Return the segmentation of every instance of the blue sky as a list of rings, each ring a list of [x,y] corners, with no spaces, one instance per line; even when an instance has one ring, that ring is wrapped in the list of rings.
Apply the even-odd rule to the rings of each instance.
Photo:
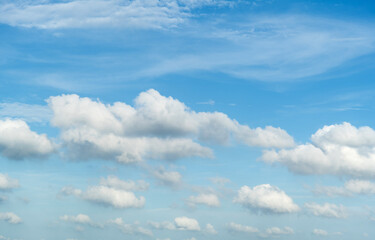
[[[374,235],[375,206],[372,200],[375,193],[375,141],[374,110],[375,84],[373,80],[375,56],[374,4],[369,1],[307,1],[147,0],[66,0],[56,1],[0,0],[0,239],[14,240],[157,239],[161,240],[244,239],[372,239]]]

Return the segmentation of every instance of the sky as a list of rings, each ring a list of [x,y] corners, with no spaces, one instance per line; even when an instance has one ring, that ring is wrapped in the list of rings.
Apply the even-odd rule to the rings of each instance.
[[[322,1],[312,0],[65,0],[0,0],[0,240],[90,240],[94,239],[165,240],[323,239],[332,240],[373,239],[375,235],[375,108],[375,4],[370,1],[338,0]]]

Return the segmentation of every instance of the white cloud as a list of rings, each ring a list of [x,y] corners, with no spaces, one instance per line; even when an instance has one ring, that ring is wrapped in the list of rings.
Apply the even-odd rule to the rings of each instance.
[[[196,231],[200,231],[201,229],[197,220],[192,218],[184,217],[178,217],[174,219],[176,227],[176,228],[180,230]]]
[[[47,1],[26,3],[23,1],[13,1],[0,7],[0,22],[14,26],[30,28],[52,29],[69,28],[84,28],[101,27],[155,29],[175,27],[184,22],[193,15],[189,12],[195,8],[212,5],[219,6],[229,5],[229,1],[221,0],[134,0],[124,0],[120,1],[112,0],[107,1],[101,0],[70,0],[72,1],[59,2]]]
[[[144,206],[145,202],[145,198],[142,196],[137,198],[133,192],[126,191],[118,189],[101,186],[93,186],[88,188],[85,192],[82,193],[81,197],[86,200],[93,202],[109,205],[118,208],[139,208]]]
[[[317,236],[327,236],[328,234],[328,232],[324,230],[320,229],[314,229],[312,233]]]
[[[101,204],[112,206],[116,208],[139,208],[144,206],[145,202],[145,197],[141,196],[137,198],[133,192],[123,189],[124,186],[117,181],[115,182],[118,183],[107,187],[108,183],[105,179],[99,183],[104,185],[93,186],[89,186],[85,191],[71,187],[64,187],[60,192],[60,194],[68,196],[73,195],[87,201],[96,203]],[[120,181],[122,180],[116,179]]]
[[[76,95],[65,95],[49,98],[48,102],[53,112],[52,124],[62,130],[61,137],[71,157],[81,159],[95,158],[108,159],[115,159],[120,162],[126,163],[137,162],[145,158],[152,159],[161,159],[172,160],[187,157],[212,157],[212,150],[202,146],[196,142],[227,145],[231,143],[232,138],[237,141],[251,146],[268,147],[289,147],[294,145],[293,138],[281,129],[268,126],[264,129],[258,128],[252,129],[245,125],[241,125],[221,112],[193,112],[183,103],[171,97],[165,97],[153,89],[141,93],[135,100],[135,107],[117,101],[112,105],[106,105],[98,101],[94,101],[88,98],[81,98]]]
[[[217,234],[217,232],[213,226],[214,225],[208,224],[206,224],[205,231],[206,233],[213,234]]]
[[[375,183],[366,180],[362,180],[354,179],[355,180],[350,180],[346,182],[345,181],[344,187],[328,186],[318,186],[313,189],[313,191],[315,194],[331,196],[352,196],[355,194],[362,194],[364,195],[375,194]]]
[[[292,228],[288,227],[281,228],[277,227],[270,227],[272,228],[267,228],[264,234],[262,235],[271,236],[275,236],[286,235],[290,235],[294,234],[294,230]]]
[[[160,184],[167,186],[173,187],[177,187],[181,185],[182,183],[182,176],[179,172],[175,171],[166,171],[164,167],[161,167],[157,169],[149,169],[149,173],[150,172],[152,176],[156,178]]]
[[[11,224],[18,224],[22,222],[22,219],[18,216],[15,214],[11,212],[7,212],[1,213],[0,211],[0,220],[3,220]]]
[[[0,173],[0,190],[9,190],[20,187],[19,186],[19,183],[17,179],[13,179],[11,178],[6,174],[4,174]]]
[[[226,185],[224,184],[229,183],[231,182],[230,179],[219,177],[214,177],[209,179],[211,180],[210,181],[215,184],[222,185]]]
[[[320,205],[316,203],[305,203],[305,208],[314,215],[317,216],[325,217],[330,218],[346,218],[347,216],[347,212],[344,206],[340,205],[339,206],[334,204],[326,203]]]
[[[83,225],[87,225],[89,226],[102,228],[103,226],[100,224],[94,223],[88,215],[83,214],[79,214],[75,216],[73,216],[65,215],[60,217],[60,220],[68,222],[70,222]]]
[[[155,222],[151,221],[147,223],[152,227],[156,229],[160,229],[175,230],[176,228],[175,224],[174,224],[171,222],[166,221],[160,222]]]
[[[313,142],[297,146],[291,149],[283,149],[279,151],[272,150],[263,152],[262,160],[269,163],[278,162],[287,166],[290,171],[302,174],[328,174],[344,176],[359,177],[375,177],[375,131],[369,127],[363,127],[357,128],[348,123],[344,123],[335,125],[325,126],[312,135],[311,140]]]
[[[232,222],[227,225],[228,230],[236,232],[251,233],[257,233],[260,231],[257,228],[250,226],[243,225]]]
[[[38,134],[35,132],[31,131],[27,123],[21,120],[12,120],[8,119],[6,120],[0,120],[0,148],[1,154],[10,159],[19,160],[27,158],[44,158],[50,155],[54,150],[53,143],[49,140],[45,134]]]
[[[219,72],[245,79],[268,81],[287,81],[319,75],[360,56],[374,52],[375,37],[374,30],[370,24],[356,23],[352,21],[340,21],[336,19],[304,15],[285,14],[281,15],[274,14],[272,15],[254,15],[247,19],[241,18],[241,22],[236,22],[233,18],[227,19],[223,16],[222,21],[216,21],[197,32],[196,37],[204,36],[215,43],[205,49],[199,48],[195,52],[178,54],[172,58],[169,56],[150,67],[139,72],[138,77],[153,77],[178,72],[199,71]]]
[[[115,218],[117,219],[110,220],[109,223],[113,224],[119,228],[123,233],[132,235],[134,234],[138,234],[148,236],[153,236],[153,234],[151,230],[144,228],[138,225],[138,223],[132,224],[130,224],[124,223],[122,218]]]
[[[101,178],[100,181],[100,185],[123,190],[128,191],[144,191],[148,190],[149,186],[150,185],[146,182],[142,180],[139,180],[136,182],[129,180],[131,181],[125,181],[121,180],[115,176],[109,176],[106,178]]]
[[[85,224],[91,224],[92,222],[91,218],[88,216],[84,214],[78,214],[77,216],[73,216],[65,215],[60,217],[61,220],[69,222]]]
[[[118,1],[112,0],[108,1],[98,0],[74,0],[65,2],[55,3],[47,1],[43,3],[29,4],[6,4],[0,7],[0,22],[14,26],[33,28],[31,27],[46,29],[73,28],[108,27],[133,28],[155,28],[172,27],[184,21],[186,14],[184,10],[175,2],[167,1],[158,1],[154,0],[150,1],[139,0],[131,1]]]
[[[190,196],[187,200],[190,205],[194,206],[197,204],[201,204],[206,205],[212,207],[218,207],[220,206],[220,202],[218,196],[212,193],[209,193],[205,194],[203,193],[196,196]]]
[[[285,192],[274,186],[267,184],[263,184],[251,188],[247,186],[244,186],[239,189],[237,197],[235,197],[234,202],[241,204],[244,207],[249,208],[255,211],[260,211],[272,213],[293,213],[299,211],[299,207],[293,201]]]
[[[375,194],[375,183],[369,181],[361,180],[350,180],[345,183],[345,190],[346,188],[349,192],[359,194]]]
[[[27,122],[34,122],[45,123],[49,121],[52,116],[52,111],[47,107],[49,106],[35,105],[22,103],[15,102],[11,103],[0,103],[0,117],[21,119]]]

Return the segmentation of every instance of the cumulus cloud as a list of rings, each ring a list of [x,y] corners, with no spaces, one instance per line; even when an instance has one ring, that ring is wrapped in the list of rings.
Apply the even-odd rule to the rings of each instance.
[[[52,124],[61,129],[61,138],[68,151],[70,157],[82,159],[94,158],[109,159],[115,159],[120,162],[126,163],[137,162],[145,158],[150,159],[161,159],[172,160],[187,157],[213,157],[211,149],[200,145],[197,141],[204,143],[227,145],[232,139],[250,146],[269,147],[289,147],[294,145],[294,139],[281,129],[269,126],[263,129],[259,128],[253,129],[241,124],[221,112],[195,112],[191,110],[183,103],[171,97],[162,96],[159,92],[152,89],[142,93],[136,98],[134,107],[121,102],[117,102],[111,105],[106,105],[98,101],[94,101],[88,98],[82,98],[76,95],[65,95],[48,98],[48,102],[53,112]]]
[[[200,231],[201,229],[197,220],[192,218],[184,217],[178,217],[174,219],[176,227],[179,230],[196,231]]]
[[[194,206],[197,204],[201,204],[206,205],[212,207],[218,207],[220,206],[220,202],[218,196],[212,193],[206,193],[208,194],[203,193],[196,196],[190,196],[187,200],[188,204],[192,206]]]
[[[227,223],[227,227],[229,231],[235,232],[252,233],[257,233],[260,231],[256,228],[251,226],[248,226],[232,222],[228,224]]]
[[[325,217],[330,218],[346,218],[347,216],[347,211],[344,206],[340,205],[339,206],[334,204],[326,203],[320,205],[316,203],[305,203],[305,208],[314,215],[317,216]]]
[[[8,119],[6,120],[0,120],[0,151],[2,155],[10,159],[17,160],[21,160],[27,158],[45,158],[51,154],[54,150],[53,143],[49,140],[45,134],[38,134],[30,129],[26,122],[22,120],[14,120]]]
[[[1,213],[0,211],[0,220],[1,220],[5,221],[11,224],[18,224],[22,222],[22,219],[18,216],[15,214],[11,212],[7,212]]]
[[[19,186],[19,184],[18,180],[10,178],[7,174],[4,174],[0,173],[0,190],[9,190],[20,187]]]
[[[234,202],[240,204],[244,207],[248,208],[254,211],[260,211],[268,213],[293,213],[299,211],[299,207],[293,201],[285,192],[274,186],[267,184],[263,184],[251,188],[247,186],[244,186],[239,189],[238,194],[234,199]]]
[[[100,184],[104,185],[90,186],[84,191],[70,187],[64,187],[60,192],[61,195],[67,195],[65,196],[73,195],[82,199],[90,202],[112,206],[116,208],[138,208],[143,207],[145,203],[145,199],[143,196],[137,197],[133,192],[123,189],[124,185],[123,186],[124,181],[122,181],[116,178],[114,185],[108,186],[108,178],[103,180]]]
[[[312,233],[317,236],[327,236],[328,234],[328,232],[322,229],[314,229]]]
[[[340,124],[325,126],[321,129],[311,136],[311,143],[300,145],[290,149],[283,149],[279,151],[272,150],[268,150],[263,153],[262,160],[270,163],[277,162],[286,166],[292,172],[303,174],[326,174],[356,177],[375,177],[375,131],[369,127],[358,127],[353,126],[349,123],[344,122]]]
[[[137,223],[133,224],[129,224],[125,223],[124,222],[122,218],[115,218],[117,219],[110,220],[109,223],[114,225],[118,227],[123,233],[128,234],[135,235],[143,235],[151,237],[153,234],[151,230],[142,227]]]

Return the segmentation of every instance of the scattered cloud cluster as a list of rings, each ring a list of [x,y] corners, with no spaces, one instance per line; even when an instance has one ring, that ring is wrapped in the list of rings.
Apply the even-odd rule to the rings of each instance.
[[[283,149],[279,151],[271,150],[264,151],[262,158],[263,161],[270,163],[278,162],[286,166],[290,171],[301,174],[325,174],[363,178],[375,177],[375,131],[369,127],[358,127],[353,126],[349,123],[344,122],[340,124],[325,126],[321,129],[311,136],[311,143],[302,144],[290,149]]]
[[[281,129],[268,126],[264,129],[260,128],[252,129],[245,125],[242,125],[221,112],[194,112],[181,102],[171,97],[166,97],[152,89],[142,93],[136,98],[134,107],[118,101],[112,105],[108,105],[86,98],[82,98],[76,95],[65,95],[48,98],[48,102],[53,112],[52,124],[61,129],[61,138],[68,151],[70,157],[80,159],[98,158],[103,159],[115,159],[119,162],[124,163],[138,162],[144,159],[159,159],[172,160],[187,157],[200,157],[209,158],[213,156],[212,150],[199,144],[195,141],[206,143],[226,145],[230,143],[232,138],[237,141],[251,146],[266,147],[289,147],[294,145],[294,139]]]
[[[142,227],[137,223],[133,224],[129,224],[125,223],[124,222],[122,218],[115,218],[117,219],[110,220],[109,223],[114,225],[118,227],[123,233],[128,234],[132,234],[150,236],[150,237],[154,235],[153,234],[151,230]]]
[[[95,203],[102,204],[110,206],[117,208],[139,208],[144,206],[145,202],[145,198],[141,195],[138,199],[133,192],[129,191],[130,188],[136,189],[140,187],[135,185],[129,184],[130,182],[123,181],[115,177],[109,177],[109,178],[101,180],[99,185],[95,186],[90,186],[84,191],[70,187],[64,187],[60,192],[60,194],[70,196],[68,195],[73,195],[84,200]],[[141,181],[141,184],[145,184],[145,183]]]
[[[268,213],[293,213],[299,211],[300,208],[293,201],[285,192],[274,186],[267,184],[263,184],[251,188],[247,186],[244,186],[239,189],[238,194],[233,201],[240,204],[244,207],[248,208],[254,211],[260,211]]]
[[[0,190],[10,190],[16,188],[18,188],[20,186],[18,180],[16,179],[11,178],[6,174],[4,174],[0,173]]]
[[[264,238],[273,237],[277,237],[283,235],[290,235],[294,234],[294,230],[292,228],[288,227],[281,228],[277,227],[274,227],[268,228],[263,231],[261,231],[257,228],[250,226],[248,226],[232,222],[228,224],[227,225],[227,229],[232,232],[235,232],[247,234],[256,234],[260,237]]]

